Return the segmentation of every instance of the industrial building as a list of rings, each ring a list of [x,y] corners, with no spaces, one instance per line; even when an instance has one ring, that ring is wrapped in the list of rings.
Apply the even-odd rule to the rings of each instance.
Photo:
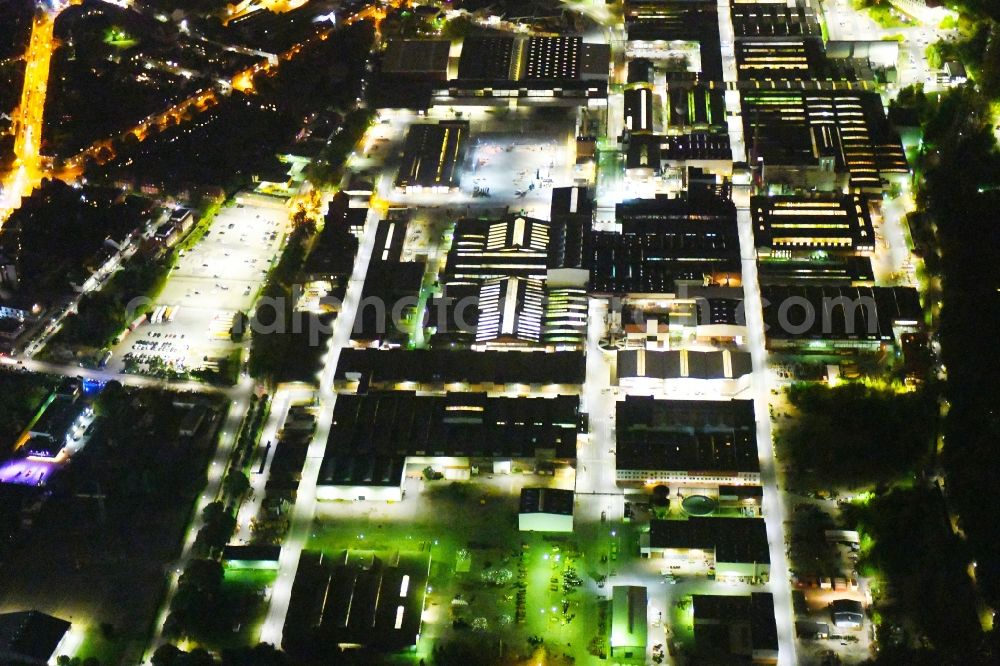
[[[424,262],[410,261],[400,261],[408,223],[408,211],[402,208],[389,211],[389,217],[376,223],[374,245],[351,335],[352,344],[356,346],[397,347],[404,345],[409,341],[410,331],[407,325],[415,314],[426,267]]]
[[[631,58],[643,58],[663,60],[673,57],[681,57],[691,61],[692,68],[699,73],[703,81],[723,81],[723,74],[719,28],[718,4],[709,0],[626,0],[625,5],[625,24],[627,36],[626,54]]]
[[[585,376],[585,363],[583,353],[575,351],[539,352],[445,350],[417,349],[374,350],[370,349],[344,349],[341,353],[335,376],[335,389],[364,392],[370,389],[391,389],[403,387],[415,390],[481,391],[501,392],[527,386],[540,390],[551,388],[555,394],[577,394]]]
[[[716,518],[692,517],[685,520],[654,520],[650,522],[650,531],[640,535],[640,550],[643,556],[662,558],[664,572],[712,576],[719,581],[764,582],[769,577],[770,557],[764,520],[757,518]]]
[[[416,645],[421,630],[431,559],[428,553],[405,552],[375,553],[368,551],[341,551],[332,555],[308,550],[302,552],[292,589],[282,637],[282,648],[296,659],[311,654],[336,654],[342,649],[365,648],[380,652],[394,652]]]
[[[519,215],[510,215],[498,220],[462,219],[457,222],[453,234],[453,239],[444,272],[443,282],[450,284],[459,282],[474,283],[492,278],[517,277],[543,279],[547,276],[550,224],[546,221]]]
[[[765,197],[757,196],[751,198],[751,210],[754,240],[759,256],[764,257],[777,255],[787,257],[798,251],[824,250],[829,253],[869,254],[875,251],[875,235],[866,196],[855,194],[818,194],[809,196],[802,195]]]
[[[800,349],[821,351],[835,349],[876,349],[896,342],[900,333],[918,330],[923,320],[918,291],[909,287],[845,287],[812,285],[798,286],[764,285],[761,290],[764,306],[763,312],[768,349]]]
[[[766,0],[734,0],[730,6],[730,11],[735,35],[737,39],[750,38],[784,40],[790,37],[822,37],[818,4],[815,0],[791,0],[787,2],[773,2]]]
[[[521,489],[518,519],[519,531],[559,532],[568,533],[573,532],[574,492],[570,490],[551,488],[526,487]]]
[[[461,219],[455,225],[452,242],[440,280],[443,289],[429,300],[427,326],[432,330],[431,347],[485,350],[507,348],[538,349],[576,349],[582,347],[586,332],[586,288],[589,275],[584,264],[594,205],[586,187],[566,187],[553,190],[552,222],[513,213],[497,219]]]
[[[662,483],[704,487],[724,485],[757,485],[761,482],[756,436],[756,423],[751,400],[705,401],[677,400],[658,400],[648,396],[627,395],[625,400],[617,402],[617,423],[616,478],[619,483],[652,485]]]
[[[737,64],[737,75],[740,80],[777,80],[790,81],[813,80],[826,77],[828,72],[821,38],[769,39],[738,39],[735,46],[735,56]]]
[[[831,617],[834,625],[840,629],[850,629],[857,630],[863,628],[864,618],[864,608],[860,601],[852,599],[836,599],[831,603],[830,608]]]
[[[758,277],[760,285],[784,285],[811,284],[827,286],[858,287],[874,286],[874,276],[872,262],[868,256],[852,255],[846,256],[824,252],[814,252],[810,256],[801,258],[774,257],[759,261],[758,268]]]
[[[698,594],[692,595],[692,606],[696,653],[698,659],[708,663],[717,663],[716,660],[739,659],[743,663],[758,665],[777,664],[779,648],[772,593],[755,592],[748,595],[712,595]]]
[[[36,458],[56,458],[65,446],[71,442],[73,433],[79,435],[82,420],[87,413],[92,413],[91,408],[85,407],[76,400],[76,396],[56,392],[51,393],[34,420],[27,426],[18,439],[14,448]]]
[[[457,190],[465,151],[465,146],[469,133],[469,123],[465,121],[441,121],[435,124],[413,124],[408,128],[404,146],[403,160],[395,181],[395,187],[399,190],[407,192],[417,192],[425,190],[444,192]]]
[[[909,178],[909,170],[899,137],[888,122],[879,95],[874,92],[847,90],[748,90],[741,95],[743,120],[751,167],[758,185],[766,183],[771,189],[841,191],[849,188],[854,191],[879,193],[887,182]]]
[[[16,666],[43,666],[50,663],[55,663],[54,659],[59,655],[61,645],[65,639],[71,627],[72,623],[35,610],[11,612],[0,614],[0,663]]]
[[[409,464],[420,470],[430,465],[449,479],[468,478],[473,467],[493,471],[508,469],[515,460],[528,469],[541,465],[566,464],[575,459],[580,400],[572,396],[555,396],[551,398],[492,397],[479,393],[449,393],[445,395],[419,395],[412,391],[386,391],[361,395],[343,394],[338,397],[319,477],[317,495],[319,499],[399,500],[405,466]]]
[[[444,39],[389,39],[382,60],[382,74],[411,77],[417,79],[428,79],[438,81],[447,80],[451,41]]]
[[[527,346],[540,343],[544,310],[544,288],[542,280],[512,277],[488,279],[482,284],[478,301],[479,311],[476,339],[477,347],[488,348],[494,346]]]
[[[648,178],[661,175],[672,169],[697,168],[714,174],[729,175],[732,170],[732,151],[728,133],[719,131],[695,131],[690,133],[671,135],[631,135],[625,142],[625,174],[631,178]]]
[[[656,101],[651,85],[645,84],[640,84],[627,88],[624,92],[624,129],[631,133],[649,133],[653,131],[654,108]]]
[[[670,350],[656,350],[639,348],[618,350],[615,371],[618,385],[629,390],[644,392],[668,391],[678,389],[691,382],[709,382],[721,396],[734,396],[749,388],[752,362],[749,352],[727,349],[710,351],[682,349]]]
[[[348,451],[342,453],[328,449],[322,463],[317,481],[316,496],[317,500],[374,501],[401,501],[406,462],[405,455],[379,455],[364,451],[360,452]]]
[[[557,350],[565,350],[582,349],[586,342],[587,330],[588,299],[586,289],[575,287],[548,287],[546,293],[545,308],[542,335],[542,342],[546,349]]]
[[[612,590],[612,614],[610,644],[612,657],[618,659],[644,661],[645,660],[648,637],[648,601],[647,588],[642,586],[614,586]]]
[[[741,345],[748,335],[743,310],[743,293],[741,289],[721,287],[689,287],[675,294],[652,297],[631,297],[623,300],[620,313],[613,313],[610,346],[628,349],[666,350],[694,342],[709,344]]]
[[[434,104],[506,105],[511,104],[544,105],[585,105],[606,103],[610,63],[610,50],[607,44],[583,42],[581,36],[470,35],[463,40],[458,65],[458,76],[434,91]]]
[[[554,188],[551,211],[552,222],[517,214],[510,214],[497,219],[464,218],[457,221],[442,278],[444,284],[477,284],[486,279],[509,277],[535,278],[564,286],[584,286],[586,277],[582,269],[585,259],[584,251],[593,214],[593,203],[585,187]]]
[[[592,234],[588,255],[591,273],[591,290],[598,293],[625,294],[674,294],[680,285],[702,286],[707,285],[740,286],[741,267],[735,206],[728,200],[714,198],[674,199],[659,197],[654,199],[634,200],[616,205],[616,221],[621,224],[621,233],[597,232]]]

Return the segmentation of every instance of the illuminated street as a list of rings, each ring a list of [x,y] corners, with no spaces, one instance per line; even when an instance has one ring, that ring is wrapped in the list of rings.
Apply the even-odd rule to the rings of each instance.
[[[248,543],[253,535],[252,522],[259,514],[266,490],[266,485],[276,449],[274,445],[283,426],[291,405],[306,403],[313,398],[313,392],[305,387],[293,385],[283,385],[278,387],[271,402],[269,418],[262,431],[260,439],[264,457],[263,464],[251,474],[251,484],[250,497],[244,501],[237,514],[237,531],[233,538],[235,542]]]
[[[277,579],[273,587],[265,621],[261,629],[260,638],[262,642],[280,643],[291,595],[291,590],[302,551],[306,544],[316,511],[316,485],[327,442],[336,396],[332,389],[333,378],[341,350],[348,344],[374,244],[374,219],[368,219],[341,312],[335,321],[333,334],[318,375],[319,405],[318,426],[313,436],[303,469],[288,535],[282,545]]]
[[[236,443],[240,425],[246,414],[249,403],[249,395],[252,389],[252,381],[244,380],[239,387],[239,396],[231,401],[226,418],[222,426],[217,448],[210,462],[206,473],[207,483],[192,513],[194,518],[188,526],[180,555],[173,570],[167,573],[168,585],[162,608],[155,621],[153,639],[149,644],[155,646],[159,644],[170,607],[169,604],[173,597],[181,574],[193,556],[192,551],[198,532],[203,526],[203,510],[210,504],[215,502],[220,493],[227,469]]]
[[[51,58],[55,47],[53,32],[56,14],[45,11],[37,12],[32,29],[30,42],[25,56],[26,66],[21,101],[15,113],[15,149],[16,160],[12,171],[0,179],[0,226],[11,213],[41,180],[47,171],[41,153],[43,121]]]

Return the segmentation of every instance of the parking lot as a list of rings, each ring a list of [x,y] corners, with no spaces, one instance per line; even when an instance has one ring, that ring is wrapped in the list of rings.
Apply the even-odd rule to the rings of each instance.
[[[118,371],[124,367],[127,354],[140,362],[156,358],[181,371],[202,367],[206,360],[225,356],[232,346],[229,333],[235,313],[250,309],[263,285],[270,267],[278,255],[288,227],[288,212],[278,200],[240,196],[236,203],[226,206],[218,213],[206,235],[190,250],[182,253],[155,305],[173,307],[172,320],[159,323],[145,322],[115,348],[110,367]]]

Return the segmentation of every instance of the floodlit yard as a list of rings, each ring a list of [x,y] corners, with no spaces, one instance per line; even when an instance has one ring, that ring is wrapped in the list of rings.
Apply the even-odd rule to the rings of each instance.
[[[432,646],[471,641],[499,655],[501,638],[505,654],[531,655],[534,649],[527,639],[541,636],[550,659],[559,664],[564,655],[571,655],[577,664],[601,662],[588,651],[600,645],[595,641],[599,609],[611,588],[599,589],[596,584],[597,560],[580,547],[580,534],[519,533],[516,520],[521,487],[528,486],[572,487],[572,476],[513,475],[481,476],[470,482],[428,481],[407,478],[406,496],[401,503],[319,503],[309,548],[330,552],[345,548],[429,551],[433,557],[428,596],[417,657],[426,659]]]

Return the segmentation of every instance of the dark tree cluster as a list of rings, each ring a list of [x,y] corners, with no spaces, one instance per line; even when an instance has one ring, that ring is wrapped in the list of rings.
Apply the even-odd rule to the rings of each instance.
[[[72,155],[98,141],[115,135],[155,112],[164,110],[172,104],[191,95],[204,83],[157,67],[145,68],[146,61],[177,61],[177,56],[163,25],[151,18],[104,3],[97,3],[100,7],[84,6],[70,8],[61,14],[56,26],[57,34],[63,45],[53,54],[44,119],[43,152],[60,156]],[[112,28],[119,29],[137,42],[150,45],[145,53],[106,43],[107,31]],[[158,40],[162,40],[162,49],[154,48]]]
[[[50,478],[44,489],[2,485],[3,505],[0,521],[9,507],[17,508],[16,499],[7,495],[8,488],[44,492],[47,499],[30,527],[12,542],[5,537],[1,543],[5,565],[0,570],[0,584],[13,604],[16,599],[63,599],[71,589],[79,608],[95,623],[108,624],[101,633],[112,651],[130,642],[147,640],[148,624],[161,600],[164,571],[176,557],[193,501],[204,486],[211,442],[210,436],[181,443],[177,432],[188,407],[174,403],[190,400],[177,394],[150,389],[127,388],[111,381],[93,404],[97,418],[85,447],[75,454],[72,463]]]
[[[880,633],[885,644],[903,646],[920,642],[924,636],[934,649],[940,664],[965,664],[988,663],[982,660],[988,652],[980,630],[974,590],[966,572],[968,557],[965,545],[951,530],[942,496],[937,488],[899,488],[866,504],[850,504],[844,508],[844,519],[873,540],[873,545],[858,564],[861,570],[874,566],[885,578],[884,596],[877,604],[886,621]]]
[[[1000,279],[995,268],[1000,264],[1000,228],[995,221],[1000,201],[1000,157],[993,136],[993,128],[986,100],[969,87],[948,94],[932,112],[925,138],[927,171],[924,202],[936,225],[941,254],[943,297],[940,328],[943,361],[947,370],[946,394],[951,406],[946,422],[943,463],[948,479],[948,500],[957,512],[978,563],[979,586],[991,607],[1000,606],[1000,526],[995,503],[989,500],[1000,484],[1000,395],[995,389],[1000,363],[995,344],[1000,337]]]
[[[796,572],[821,576],[840,576],[843,570],[841,559],[836,551],[825,538],[825,530],[836,529],[833,518],[819,507],[811,504],[803,504],[796,507],[790,521],[787,538],[790,546],[790,558],[791,566]]]
[[[54,387],[56,382],[51,376],[39,374],[8,371],[0,371],[0,457],[9,452],[15,441]]]
[[[276,155],[283,152],[310,149],[294,146],[294,139],[304,126],[324,109],[351,108],[356,104],[362,74],[373,40],[373,29],[369,23],[358,23],[338,31],[330,39],[315,42],[268,74],[263,72],[254,79],[252,93],[235,92],[219,100],[217,105],[187,121],[153,134],[141,143],[128,135],[116,145],[114,158],[104,166],[91,164],[87,173],[99,178],[115,179],[126,178],[142,183],[153,183],[168,190],[191,185],[217,185],[233,192],[251,183],[255,176],[265,180],[282,180],[287,169],[277,161]]]
[[[190,652],[185,652],[170,644],[165,644],[156,650],[151,661],[152,666],[294,666],[294,662],[282,652],[269,644],[262,644],[252,647],[223,650],[220,658],[216,659],[212,654],[203,649],[195,649]]]
[[[206,646],[216,646],[220,644],[231,644],[234,628],[260,612],[263,602],[255,589],[227,582],[223,566],[216,559],[194,559],[187,566],[180,578],[164,628],[165,634],[172,638],[191,638]],[[222,663],[287,663],[284,661],[268,662],[250,661],[228,661],[224,659]],[[250,650],[235,652],[231,657],[242,655],[245,659],[253,656]],[[186,659],[193,658],[177,652],[176,657]],[[258,654],[255,658],[264,659],[264,655]],[[284,655],[276,656],[284,660]]]
[[[151,389],[128,389],[116,382],[109,382],[94,404],[95,413],[101,416],[94,434],[67,472],[72,478],[71,486],[87,492],[98,486],[106,497],[109,517],[119,516],[123,522],[134,521],[137,512],[192,496],[203,482],[204,468],[194,464],[206,450],[205,445],[194,442],[182,442],[178,431],[187,409],[176,404],[173,394]]]
[[[62,344],[100,348],[107,346],[130,323],[130,318],[138,316],[140,311],[132,308],[133,299],[157,292],[164,283],[170,268],[169,261],[164,259],[133,261],[117,272],[102,289],[86,294],[81,300],[75,313],[65,320],[63,327],[53,339],[54,346]]]
[[[236,521],[233,510],[221,502],[213,502],[205,507],[202,513],[203,525],[196,537],[194,545],[195,552],[205,556],[220,556],[223,549],[234,534],[236,526]]]
[[[0,6],[0,61],[21,54],[27,49],[31,30],[34,7],[32,0],[5,0]]]
[[[73,282],[81,284],[102,258],[100,254],[108,237],[119,239],[141,225],[149,216],[151,209],[149,201],[138,197],[126,197],[118,189],[89,186],[77,189],[57,180],[46,180],[13,214],[0,231],[0,250],[9,258],[15,261],[21,290],[42,301],[65,294]]]
[[[957,516],[968,551],[951,563],[956,568],[975,560],[977,589],[986,605],[995,609],[1000,603],[1000,521],[992,497],[1000,483],[1000,398],[995,388],[1000,362],[994,343],[1000,336],[1000,278],[995,270],[1000,263],[1000,229],[995,220],[1000,201],[1000,154],[996,146],[993,107],[1000,96],[1000,40],[996,37],[1000,6],[991,0],[963,0],[956,4],[963,14],[959,22],[961,40],[936,48],[941,59],[956,57],[965,62],[976,82],[944,93],[926,94],[917,88],[900,94],[900,104],[913,111],[924,129],[924,140],[916,166],[920,176],[918,208],[925,213],[916,219],[915,240],[920,244],[931,286],[930,297],[942,296],[938,332],[942,350],[941,361],[948,374],[943,393],[950,406],[944,425],[944,445],[940,463],[944,471],[947,507]],[[952,653],[931,647],[909,654],[903,645],[887,646],[877,663],[997,663],[999,633],[994,629],[979,641],[970,639],[966,646],[954,645]],[[949,605],[949,585],[934,581],[932,586],[920,585],[926,604]],[[900,544],[911,544],[911,553],[918,549],[914,535],[899,533]],[[942,619],[942,626],[963,628],[962,622]],[[949,552],[946,548],[937,561],[947,565]],[[950,646],[947,635],[937,638]],[[968,637],[966,630],[955,633]]]
[[[295,312],[295,285],[304,261],[315,238],[315,227],[309,223],[297,228],[292,234],[279,262],[272,271],[261,302],[253,316],[252,329],[252,345],[248,370],[255,377],[276,381],[305,380],[314,375],[329,335],[328,321],[321,329],[315,315]]]
[[[789,485],[798,488],[819,488],[850,489],[890,483],[916,471],[927,460],[933,441],[936,407],[931,396],[925,392],[899,393],[891,389],[872,388],[861,383],[847,383],[831,389],[821,384],[796,384],[789,389],[789,400],[801,412],[798,418],[778,434],[777,443],[782,456],[789,464]]]

